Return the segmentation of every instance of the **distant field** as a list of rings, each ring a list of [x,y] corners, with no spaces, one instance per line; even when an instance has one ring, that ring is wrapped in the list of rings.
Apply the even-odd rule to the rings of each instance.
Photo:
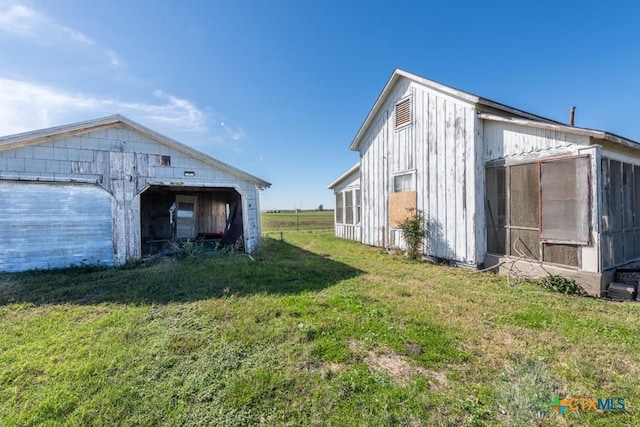
[[[317,211],[315,212],[302,212],[298,213],[292,212],[283,212],[279,213],[267,212],[261,212],[262,232],[263,234],[283,231],[288,232],[297,231],[301,232],[312,231],[332,231],[334,226],[334,211]]]

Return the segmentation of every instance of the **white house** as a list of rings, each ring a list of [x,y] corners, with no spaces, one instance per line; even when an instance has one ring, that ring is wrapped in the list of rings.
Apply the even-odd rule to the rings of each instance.
[[[0,138],[0,271],[18,271],[40,268],[55,268],[84,263],[120,266],[128,261],[139,259],[167,241],[190,238],[217,238],[229,243],[243,242],[246,251],[252,252],[260,238],[259,191],[271,185],[267,182],[215,159],[119,115],[4,137]]]
[[[498,269],[516,268],[533,276],[550,272],[576,278],[591,294],[601,295],[614,277],[616,268],[640,259],[640,215],[634,215],[640,208],[640,143],[608,132],[575,127],[541,117],[395,69],[349,147],[360,154],[360,163],[331,185],[336,195],[336,213],[339,206],[348,211],[347,194],[351,193],[350,206],[358,206],[358,219],[342,214],[336,214],[336,235],[380,247],[404,247],[397,224],[415,209],[422,211],[428,220],[428,237],[425,243],[425,256],[478,268],[502,264]],[[358,229],[357,233],[346,233],[349,228]]]

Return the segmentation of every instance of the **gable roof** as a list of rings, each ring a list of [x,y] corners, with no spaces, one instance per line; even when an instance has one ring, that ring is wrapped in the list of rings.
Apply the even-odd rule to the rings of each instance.
[[[360,168],[360,164],[358,161],[358,163],[351,167],[348,171],[344,173],[328,186],[327,189],[333,189],[337,187],[339,185],[345,180],[357,172],[359,173]]]
[[[136,131],[153,140],[191,157],[199,160],[211,166],[224,171],[241,179],[255,184],[261,188],[267,188],[272,185],[268,182],[263,180],[225,163],[203,153],[175,140],[142,125],[119,114],[109,116],[80,122],[0,137],[0,150],[10,149],[33,144],[37,144],[50,139],[65,136],[78,135],[118,125],[124,125]]]
[[[358,151],[367,130],[382,107],[386,99],[398,81],[405,78],[442,93],[472,104],[484,111],[479,114],[479,118],[488,120],[507,121],[527,126],[548,128],[578,134],[585,134],[597,138],[604,139],[631,147],[640,149],[640,143],[608,132],[575,127],[540,116],[536,115],[466,92],[457,89],[419,76],[400,69],[395,69],[360,128],[350,146],[351,150]],[[506,118],[498,114],[492,112],[506,113]]]

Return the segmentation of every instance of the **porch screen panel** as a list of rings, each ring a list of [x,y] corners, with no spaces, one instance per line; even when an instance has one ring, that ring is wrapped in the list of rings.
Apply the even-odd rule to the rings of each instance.
[[[506,169],[503,167],[490,167],[486,169],[486,204],[487,232],[487,249],[489,253],[506,254],[507,220],[506,181]]]
[[[537,164],[533,163],[510,167],[510,226],[537,228],[539,227],[539,216],[538,207],[539,203],[538,178]]]
[[[588,157],[571,158],[544,162],[540,163],[541,173],[541,239],[552,242],[569,242],[589,244],[589,196]]]
[[[348,224],[353,224],[353,192],[351,191],[346,191],[345,194],[345,223]]]
[[[343,193],[341,192],[334,195],[336,196],[335,205],[336,209],[335,210],[335,222],[340,224],[344,222],[344,215],[343,217],[344,209],[344,204]]]

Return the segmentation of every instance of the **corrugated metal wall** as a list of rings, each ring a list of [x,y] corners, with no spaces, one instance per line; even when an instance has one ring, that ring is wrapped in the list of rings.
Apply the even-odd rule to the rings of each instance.
[[[60,268],[83,263],[92,264],[113,265],[112,224],[111,218],[112,206],[112,197],[107,191],[95,185],[81,184],[21,183],[4,181],[0,183],[0,270],[11,272],[47,268]]]

